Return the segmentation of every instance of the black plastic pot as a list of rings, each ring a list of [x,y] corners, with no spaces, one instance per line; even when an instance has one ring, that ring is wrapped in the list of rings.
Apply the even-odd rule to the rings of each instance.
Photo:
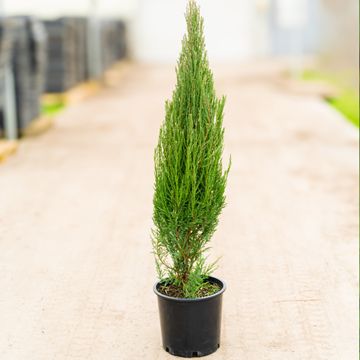
[[[166,351],[173,355],[190,358],[208,355],[216,351],[220,346],[221,315],[222,303],[222,295],[226,288],[225,283],[217,278],[209,277],[208,281],[219,285],[221,290],[215,294],[207,297],[192,299],[175,298],[167,296],[159,292],[160,282],[154,285],[154,291],[158,298],[158,302],[160,317],[163,347]]]

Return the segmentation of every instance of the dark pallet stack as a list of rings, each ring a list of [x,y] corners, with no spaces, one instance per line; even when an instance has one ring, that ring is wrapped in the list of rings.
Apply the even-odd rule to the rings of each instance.
[[[89,26],[89,19],[80,17],[64,17],[54,20],[40,21],[35,18],[26,16],[0,18],[0,138],[4,133],[5,124],[4,97],[4,68],[10,69],[13,75],[14,87],[8,91],[14,95],[16,123],[19,135],[28,127],[29,123],[39,117],[41,110],[41,96],[44,92],[51,93],[62,93],[79,84],[96,76],[91,74],[88,61],[96,58],[100,73],[97,70],[99,76],[112,65],[126,55],[125,36],[125,24],[118,20],[99,20],[94,38],[88,39],[89,34],[94,34],[94,28]]]
[[[88,31],[88,20],[85,18],[80,18],[74,18],[76,26],[76,52],[77,64],[76,79],[77,83],[82,82],[86,80],[90,77],[88,66],[88,45],[87,41]]]
[[[91,46],[88,41],[89,27],[89,22],[87,18],[75,17],[65,17],[54,20],[44,21],[48,37],[48,62],[46,88],[46,92],[51,93],[58,93],[66,91],[78,84],[91,78],[89,67],[89,46],[91,52]],[[100,32],[99,36],[100,40],[100,65],[102,72],[109,68],[112,64],[126,56],[125,26],[124,22],[117,20],[101,20],[99,28]]]
[[[0,74],[1,78],[0,85],[0,99],[2,99],[4,83],[3,82],[4,71],[9,62],[11,54],[11,48],[12,44],[11,39],[11,20],[4,18],[0,18]]]
[[[41,22],[33,17],[20,16],[3,19],[3,32],[7,40],[6,51],[2,52],[4,56],[2,63],[8,62],[12,71],[14,79],[14,95],[15,101],[17,126],[19,133],[28,126],[30,122],[39,116],[41,110],[40,97],[44,90],[46,58],[46,36],[44,28]],[[4,128],[3,113],[2,111],[1,122],[2,129]]]
[[[78,67],[77,62],[84,62],[84,59],[77,59],[77,41],[76,26],[73,20],[61,18],[61,19],[45,21],[44,22],[48,38],[47,59],[48,67],[47,65],[46,84],[46,92],[64,92],[76,84],[78,80]]]
[[[117,19],[116,24],[118,37],[116,41],[117,53],[117,55],[118,59],[122,59],[126,57],[127,53],[127,46],[126,48],[127,42],[126,25],[124,21],[118,20]]]
[[[45,80],[46,56],[46,37],[45,30],[41,22],[34,18],[28,17],[16,17],[14,20],[14,36],[12,56],[12,63],[14,75],[16,102],[17,121],[20,132],[28,126],[30,122],[39,116],[41,111],[41,105],[40,101],[44,88]]]
[[[117,61],[125,57],[126,56],[125,25],[123,21],[117,20],[103,20],[101,23],[101,37],[100,35],[101,46],[100,44],[102,57],[101,56],[102,67],[103,71],[107,69]]]
[[[11,28],[11,21],[6,18],[0,18],[0,136],[2,135],[4,128],[4,117],[5,95],[4,91],[5,79],[5,70],[9,65],[11,57],[11,50],[12,46],[11,35],[12,35]]]

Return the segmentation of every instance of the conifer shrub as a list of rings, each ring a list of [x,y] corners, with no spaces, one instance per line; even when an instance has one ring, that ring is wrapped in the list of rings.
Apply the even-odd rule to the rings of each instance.
[[[224,133],[223,118],[225,98],[216,98],[213,77],[208,62],[203,31],[203,19],[198,6],[194,0],[189,0],[186,13],[187,33],[182,40],[182,50],[176,67],[177,83],[171,99],[165,103],[166,112],[165,119],[160,129],[159,138],[154,157],[155,167],[154,204],[152,238],[157,270],[162,285],[161,291],[171,296],[189,298],[202,297],[216,292],[218,288],[206,280],[213,271],[216,263],[207,263],[207,252],[209,248],[209,242],[218,224],[218,218],[225,204],[225,190],[230,164],[224,171],[222,161]]]

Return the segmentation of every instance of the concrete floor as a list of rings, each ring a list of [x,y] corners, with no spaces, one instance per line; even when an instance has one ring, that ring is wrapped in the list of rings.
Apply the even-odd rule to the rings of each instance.
[[[163,116],[164,100],[171,95],[175,76],[172,68],[131,66],[119,84],[106,89],[96,96],[65,111],[58,119],[55,128],[41,137],[24,140],[17,154],[0,167],[0,360],[93,359],[97,360],[172,359],[161,348],[157,304],[152,289],[156,277],[150,243],[153,183],[153,150]],[[235,66],[216,70],[218,92],[229,95],[226,110],[226,159],[231,152],[233,165],[228,184],[227,203],[212,245],[214,256],[223,256],[216,275],[227,281],[228,289],[224,296],[222,339],[221,349],[208,359],[248,360],[356,360],[358,356],[358,133],[336,112],[318,99],[285,91],[276,80],[276,71],[270,67]]]

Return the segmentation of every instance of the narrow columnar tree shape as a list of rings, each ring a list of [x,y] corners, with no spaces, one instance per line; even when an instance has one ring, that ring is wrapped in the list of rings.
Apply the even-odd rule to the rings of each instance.
[[[153,236],[153,245],[158,272],[160,279],[180,289],[183,297],[190,298],[197,297],[206,279],[214,269],[214,264],[206,264],[206,253],[209,247],[209,242],[218,224],[218,218],[225,204],[225,190],[229,166],[224,172],[222,164],[223,141],[224,137],[223,114],[225,98],[217,99],[215,92],[213,78],[208,62],[203,32],[203,19],[200,14],[199,8],[194,1],[190,0],[186,11],[187,33],[182,42],[182,49],[176,70],[177,82],[171,101],[166,102],[166,115],[160,131],[158,144],[155,150],[155,191],[153,200],[154,208],[153,219],[154,223]]]

